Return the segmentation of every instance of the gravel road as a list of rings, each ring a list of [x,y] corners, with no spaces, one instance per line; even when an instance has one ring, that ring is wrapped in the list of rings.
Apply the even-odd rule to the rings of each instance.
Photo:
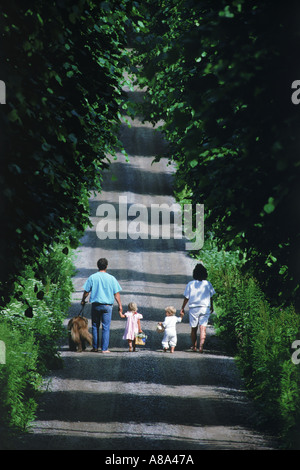
[[[179,315],[184,287],[191,278],[194,261],[190,258],[183,239],[176,239],[172,232],[170,239],[146,237],[148,228],[144,226],[144,238],[133,239],[125,236],[124,227],[116,235],[116,239],[99,240],[96,227],[102,219],[99,215],[104,203],[115,209],[118,216],[125,210],[138,208],[133,204],[141,204],[150,212],[151,204],[173,204],[172,187],[173,169],[165,159],[152,165],[154,155],[163,149],[164,143],[159,133],[149,124],[135,119],[129,129],[125,124],[121,126],[121,136],[130,159],[129,164],[121,153],[112,163],[110,171],[105,174],[102,193],[94,195],[90,200],[92,228],[87,230],[76,253],[77,274],[74,279],[73,303],[65,323],[81,309],[79,303],[82,296],[82,286],[87,277],[95,271],[98,258],[105,257],[109,260],[108,272],[115,275],[122,287],[122,301],[125,310],[129,301],[136,301],[143,318],[142,327],[148,338],[145,346],[137,346],[136,353],[128,353],[127,342],[121,339],[126,321],[119,318],[116,304],[114,305],[109,354],[85,352],[81,353],[70,352],[66,343],[60,346],[65,368],[52,373],[46,392],[42,396],[38,415],[29,434],[15,443],[16,448],[52,450],[188,450],[254,450],[276,448],[272,438],[258,431],[254,409],[247,399],[234,359],[226,354],[211,325],[208,328],[204,354],[191,352],[187,313],[183,322],[177,326],[178,343],[174,354],[164,353],[161,346],[162,336],[156,332],[156,323],[164,319],[164,307],[174,305]],[[141,99],[142,91],[129,92],[132,99]],[[90,304],[84,309],[90,324]],[[138,213],[128,217],[131,222],[137,220]]]

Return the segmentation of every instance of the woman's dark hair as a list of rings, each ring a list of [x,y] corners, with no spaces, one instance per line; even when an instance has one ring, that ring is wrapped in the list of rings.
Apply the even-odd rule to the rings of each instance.
[[[208,275],[206,268],[200,263],[196,265],[193,271],[193,278],[196,280],[203,281],[201,280],[206,280]]]
[[[98,260],[97,265],[98,269],[101,270],[105,270],[107,268],[108,264],[108,263],[107,259],[103,258],[102,258]]]

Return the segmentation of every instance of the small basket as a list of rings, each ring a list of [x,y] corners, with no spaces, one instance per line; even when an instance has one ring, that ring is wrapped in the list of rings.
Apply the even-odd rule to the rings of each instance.
[[[156,329],[156,330],[158,333],[162,333],[166,330],[165,329],[163,326],[158,323]]]
[[[135,336],[135,343],[136,345],[140,345],[144,346],[146,343],[147,336],[143,333],[140,333]]]

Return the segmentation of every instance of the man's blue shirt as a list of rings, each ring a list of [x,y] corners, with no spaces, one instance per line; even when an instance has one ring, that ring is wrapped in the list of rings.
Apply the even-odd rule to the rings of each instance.
[[[104,304],[114,304],[114,294],[121,291],[122,289],[115,277],[105,272],[98,272],[93,274],[88,278],[83,287],[84,290],[91,293],[90,298],[90,303],[98,302]]]

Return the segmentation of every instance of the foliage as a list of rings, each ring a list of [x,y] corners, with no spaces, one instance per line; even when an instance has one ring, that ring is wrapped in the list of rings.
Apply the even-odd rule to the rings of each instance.
[[[217,313],[214,323],[217,332],[224,341],[229,351],[237,356],[239,366],[250,394],[261,409],[264,417],[281,435],[288,442],[292,440],[296,427],[300,422],[300,396],[299,392],[300,372],[299,365],[292,363],[292,344],[299,334],[300,326],[300,319],[293,307],[272,307],[255,279],[242,273],[241,269],[242,263],[237,254],[218,250],[211,242],[206,244],[205,248],[201,254],[201,258],[208,270],[210,279],[217,293],[215,304]]]
[[[1,312],[0,327],[0,339],[6,344],[6,364],[0,367],[0,394],[1,422],[11,427],[24,429],[33,420],[36,408],[36,400],[41,379],[50,369],[61,367],[62,363],[58,351],[58,343],[66,333],[63,323],[71,298],[73,287],[71,277],[74,271],[71,251],[64,245],[59,244],[51,247],[47,255],[41,255],[34,266],[26,267],[23,277],[19,276],[15,284],[14,296]]]
[[[109,155],[113,155],[120,143],[116,137],[122,105],[126,99],[121,88],[123,69],[128,63],[125,47],[131,2],[127,0],[116,0],[98,3],[90,0],[43,2],[33,0],[29,5],[18,0],[4,1],[0,12],[1,29],[1,80],[5,80],[7,92],[6,105],[1,107],[0,122],[2,131],[1,144],[0,199],[1,232],[0,249],[0,282],[3,305],[9,298],[15,276],[21,273],[24,266],[35,262],[41,251],[46,250],[54,242],[59,241],[62,233],[67,234],[75,248],[77,240],[72,237],[73,231],[81,232],[89,222],[88,197],[92,189],[100,189],[103,169],[109,165]]]
[[[38,349],[34,342],[33,333],[26,333],[13,329],[4,322],[0,322],[0,340],[5,342],[6,348],[6,364],[0,365],[0,402],[1,424],[13,428],[25,429],[29,421],[34,419],[37,406],[35,400],[40,382],[41,377],[37,372],[37,361]]]
[[[299,109],[291,103],[291,83],[300,74],[299,66],[290,52],[299,42],[296,18],[300,6],[293,2],[284,8],[280,3],[239,0],[229,3],[224,0],[216,4],[207,0],[152,0],[144,3],[139,15],[143,28],[135,37],[137,80],[141,87],[148,86],[148,92],[141,110],[146,120],[154,123],[165,121],[161,128],[169,143],[169,157],[177,165],[176,178],[178,200],[189,199],[192,203],[205,203],[205,228],[211,230],[219,244],[227,249],[238,249],[247,255],[247,272],[251,268],[255,277],[262,282],[273,300],[288,303],[297,300],[299,281],[299,157],[299,141],[298,137]]]
[[[15,293],[13,297],[1,312],[1,316],[12,328],[24,333],[29,331],[33,333],[35,341],[39,346],[38,363],[40,372],[45,373],[47,369],[60,364],[59,358],[57,354],[57,349],[58,341],[64,333],[63,320],[70,304],[70,296],[73,289],[71,277],[73,273],[73,266],[71,254],[67,255],[61,250],[65,250],[60,244],[51,249],[47,255],[39,258],[35,268],[31,266],[26,267],[24,274],[18,278],[15,284]],[[45,270],[45,274],[41,273],[41,269]]]

